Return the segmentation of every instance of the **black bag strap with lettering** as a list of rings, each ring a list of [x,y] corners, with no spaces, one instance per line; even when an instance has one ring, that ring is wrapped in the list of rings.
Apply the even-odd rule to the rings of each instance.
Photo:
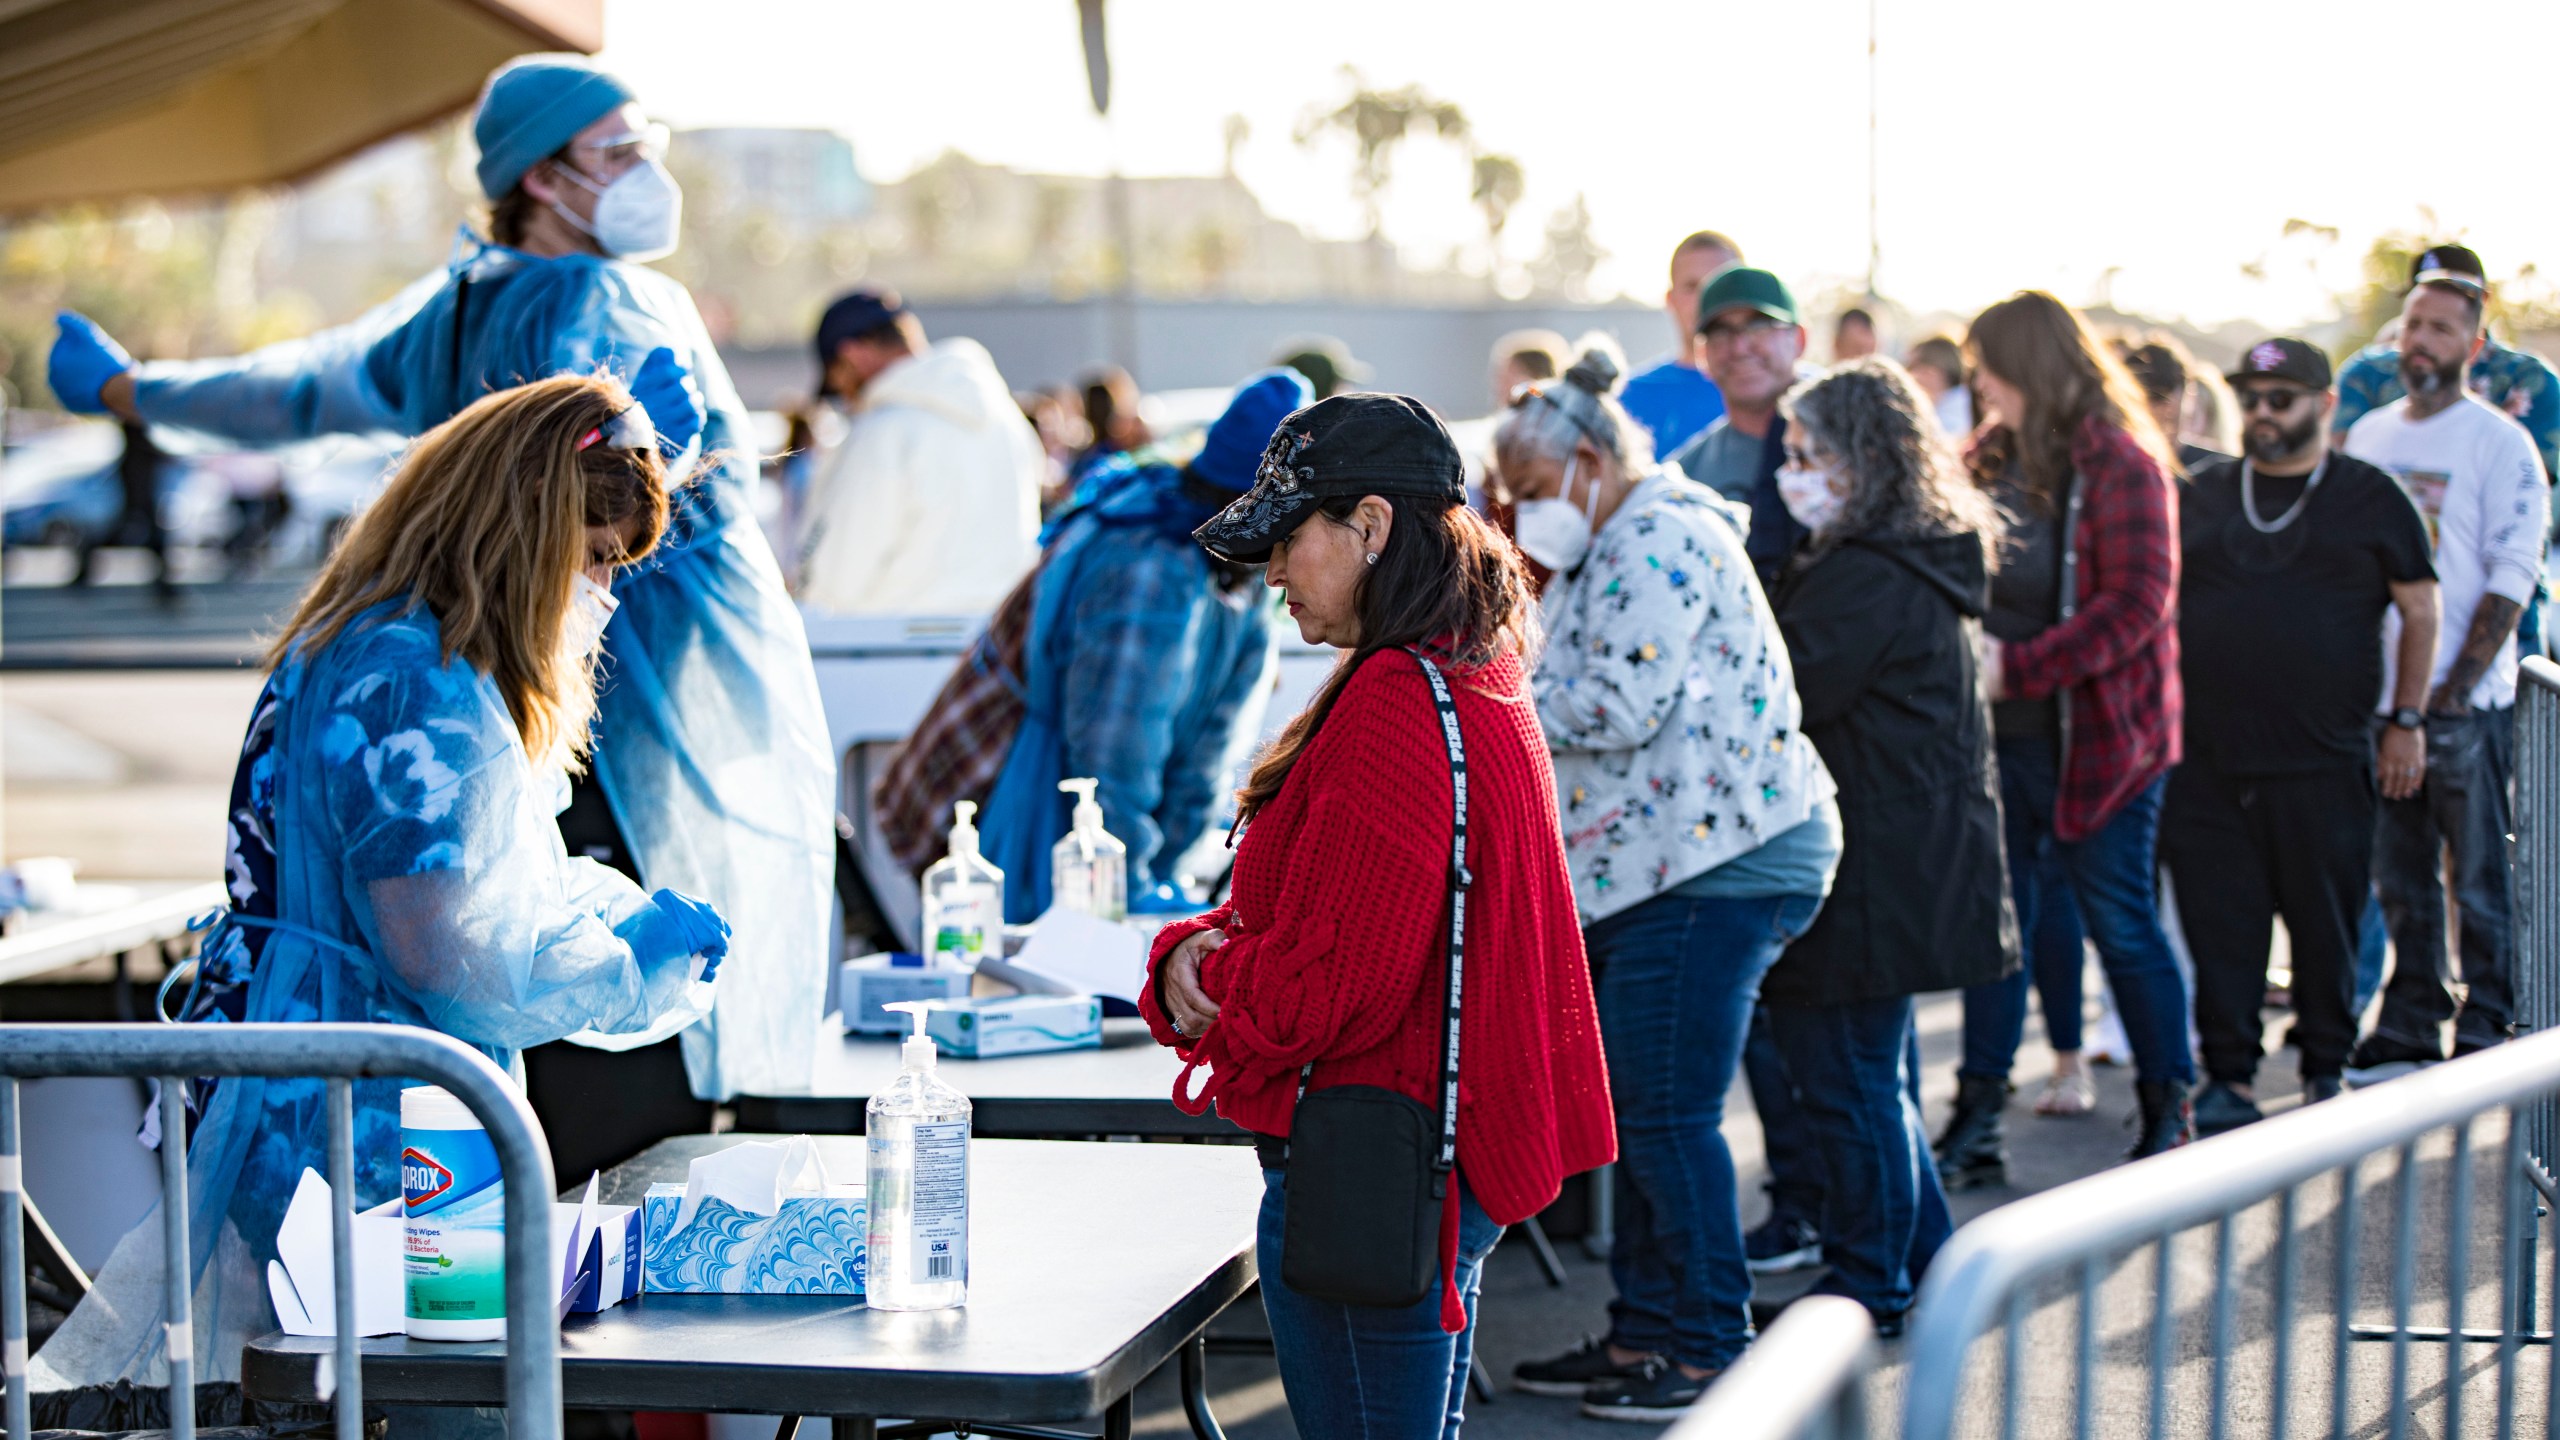
[[[1473,877],[1465,865],[1468,797],[1467,771],[1462,733],[1452,691],[1439,665],[1417,648],[1409,648],[1431,687],[1448,755],[1453,790],[1453,832],[1449,876],[1449,929],[1446,943],[1447,971],[1444,1005],[1445,1030],[1438,1109],[1440,1143],[1432,1165],[1432,1188],[1435,1198],[1445,1197],[1447,1181],[1456,1164],[1465,936],[1466,899]],[[1305,1099],[1313,1068],[1312,1061],[1301,1067],[1296,1099]]]

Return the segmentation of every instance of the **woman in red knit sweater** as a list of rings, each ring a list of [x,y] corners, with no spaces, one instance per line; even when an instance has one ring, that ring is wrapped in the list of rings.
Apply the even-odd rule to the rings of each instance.
[[[1208,1105],[1257,1136],[1267,1179],[1257,1258],[1285,1389],[1300,1434],[1454,1438],[1462,1420],[1480,1264],[1506,1226],[1549,1204],[1565,1175],[1607,1163],[1615,1153],[1604,1064],[1544,743],[1524,678],[1535,615],[1516,553],[1463,503],[1462,461],[1443,424],[1417,401],[1361,394],[1322,401],[1283,420],[1250,492],[1197,532],[1202,545],[1228,561],[1265,562],[1304,638],[1346,651],[1324,688],[1257,763],[1243,791],[1232,904],[1165,930],[1153,946],[1153,985],[1141,1004],[1157,1038],[1188,1061],[1174,1099],[1194,1112]],[[1453,776],[1433,693],[1413,649],[1429,653],[1452,687],[1468,777],[1468,871],[1456,1183],[1448,1190],[1435,1294],[1403,1310],[1340,1304],[1293,1292],[1282,1279],[1287,1140],[1300,1086],[1376,1085],[1437,1105],[1446,978]]]

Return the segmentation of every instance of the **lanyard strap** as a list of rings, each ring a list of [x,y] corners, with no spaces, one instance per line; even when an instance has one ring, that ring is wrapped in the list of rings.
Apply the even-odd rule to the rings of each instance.
[[[1449,924],[1444,1015],[1445,1030],[1439,1102],[1440,1145],[1433,1162],[1435,1194],[1445,1194],[1446,1178],[1456,1166],[1466,901],[1473,878],[1465,863],[1467,827],[1468,784],[1463,739],[1454,697],[1440,668],[1419,649],[1410,649],[1432,689],[1449,759],[1453,794],[1453,832],[1449,878]],[[1314,1064],[1311,1060],[1300,1069],[1296,1099],[1305,1098]]]

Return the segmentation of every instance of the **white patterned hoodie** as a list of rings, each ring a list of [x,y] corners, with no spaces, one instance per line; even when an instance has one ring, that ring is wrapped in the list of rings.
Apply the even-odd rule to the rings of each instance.
[[[1583,923],[1594,923],[1741,856],[1806,820],[1837,788],[1812,745],[1798,733],[1801,710],[1784,641],[1744,548],[1749,513],[1671,468],[1659,466],[1639,483],[1595,535],[1579,567],[1550,581],[1542,602],[1548,642],[1532,683],[1537,711],[1553,756],[1568,859]]]

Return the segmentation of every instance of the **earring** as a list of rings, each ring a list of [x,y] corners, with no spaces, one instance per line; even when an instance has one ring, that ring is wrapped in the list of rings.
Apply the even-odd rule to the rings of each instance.
[[[1379,556],[1378,552],[1367,552],[1365,555],[1365,562],[1367,565],[1374,566],[1379,562]]]

